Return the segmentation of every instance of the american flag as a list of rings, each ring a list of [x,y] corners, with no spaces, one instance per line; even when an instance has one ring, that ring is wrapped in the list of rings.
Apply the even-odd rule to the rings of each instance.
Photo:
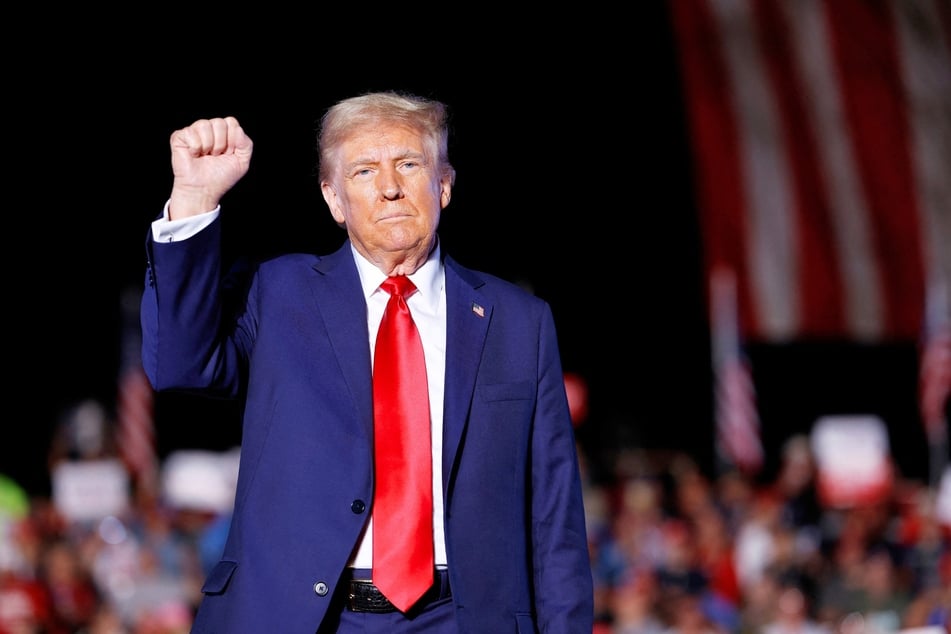
[[[805,338],[829,338],[866,343],[918,340],[921,334],[926,278],[951,279],[951,2],[939,0],[673,0],[669,5],[681,69],[707,270],[726,268],[736,273],[739,322],[745,338],[779,343]]]
[[[120,456],[133,478],[140,486],[150,487],[157,483],[158,462],[156,452],[156,441],[154,432],[153,409],[154,397],[151,385],[141,366],[134,366],[126,369],[120,379],[117,400],[117,444]]]
[[[763,467],[764,453],[760,436],[760,422],[756,402],[755,387],[748,358],[743,353],[740,341],[736,309],[735,278],[731,270],[719,269],[712,273],[710,278],[712,355],[715,384],[716,442],[720,459],[748,474],[755,474]]]
[[[122,297],[123,316],[122,359],[118,384],[116,411],[117,418],[116,441],[119,453],[138,488],[154,492],[158,482],[159,461],[157,456],[154,420],[154,391],[142,366],[140,351],[141,341],[138,306],[138,293],[128,290]]]
[[[946,408],[951,390],[951,303],[948,299],[944,286],[935,283],[929,290],[923,342],[920,359],[919,392],[921,414],[929,440],[934,443],[942,443],[946,440],[947,422]]]
[[[951,2],[940,0],[674,0],[668,3],[679,60],[707,273],[729,270],[736,278],[737,341],[783,343],[809,339],[848,341],[866,344],[927,341],[921,357],[921,414],[930,435],[944,429],[943,409],[948,397],[948,329],[943,326],[924,333],[927,280],[938,280],[946,298],[951,280]],[[725,346],[717,363],[719,428],[723,444],[734,454],[753,442],[747,435],[758,428],[746,385],[748,369]]]

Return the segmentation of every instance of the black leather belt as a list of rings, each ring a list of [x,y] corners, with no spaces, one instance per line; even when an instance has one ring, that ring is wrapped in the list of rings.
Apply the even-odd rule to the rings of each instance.
[[[349,585],[349,592],[347,598],[347,608],[354,612],[377,613],[390,613],[398,610],[372,582],[370,571],[366,570],[350,570],[348,579],[344,579]],[[435,569],[434,574],[434,582],[431,588],[422,596],[412,610],[418,610],[432,602],[451,597],[448,572],[446,569]]]

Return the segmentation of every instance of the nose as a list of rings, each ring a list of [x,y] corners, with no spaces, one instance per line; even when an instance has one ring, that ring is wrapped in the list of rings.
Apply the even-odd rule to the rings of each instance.
[[[382,197],[387,200],[396,200],[403,197],[402,189],[398,173],[392,169],[384,169],[380,171],[378,178],[379,179],[378,186]]]

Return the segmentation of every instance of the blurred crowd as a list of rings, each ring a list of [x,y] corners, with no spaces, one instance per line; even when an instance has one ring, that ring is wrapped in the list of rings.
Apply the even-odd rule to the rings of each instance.
[[[219,558],[229,526],[229,516],[237,470],[237,450],[225,452],[189,451],[175,452],[145,471],[142,462],[129,461],[119,445],[120,430],[100,403],[89,399],[70,410],[56,428],[48,454],[50,489],[47,496],[28,492],[0,470],[0,634],[185,634],[190,631],[204,577]]]
[[[793,436],[784,444],[780,469],[771,481],[763,482],[732,469],[709,477],[685,454],[622,450],[607,482],[589,482],[586,494],[589,537],[596,592],[597,634],[737,634],[888,633],[923,628],[923,632],[951,632],[951,557],[948,520],[939,513],[939,491],[925,483],[895,476],[890,486],[856,504],[829,506],[820,494],[812,446],[806,436]]]
[[[733,469],[709,475],[683,452],[619,448],[611,464],[593,464],[580,443],[597,621],[594,634],[778,634],[923,632],[951,632],[951,535],[948,518],[939,512],[940,487],[896,476],[885,493],[860,504],[829,506],[817,495],[815,459],[808,438],[795,436],[785,443],[777,475],[766,482]],[[75,417],[55,438],[49,454],[52,490],[49,496],[27,495],[14,481],[0,474],[0,634],[183,634],[189,632],[204,576],[219,556],[228,530],[229,510],[223,495],[235,474],[212,461],[192,460],[171,470],[168,459],[153,482],[121,461],[104,416]]]

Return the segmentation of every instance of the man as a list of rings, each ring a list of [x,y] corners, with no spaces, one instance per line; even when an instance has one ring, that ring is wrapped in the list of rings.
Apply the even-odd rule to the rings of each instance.
[[[188,390],[244,398],[241,457],[232,523],[222,558],[207,578],[193,631],[214,633],[413,632],[537,632],[585,634],[593,630],[593,598],[578,463],[552,315],[548,304],[507,281],[465,268],[441,251],[437,232],[441,211],[449,204],[455,173],[449,160],[446,109],[441,102],[395,93],[373,93],[341,101],[323,116],[319,138],[319,177],[324,200],[348,239],[330,255],[291,254],[273,258],[255,267],[236,315],[224,315],[219,202],[249,169],[253,144],[234,117],[200,120],[171,134],[173,188],[162,217],[154,223],[147,243],[149,267],[142,308],[144,366],[156,390]],[[426,430],[383,442],[399,417],[376,399],[383,373],[377,335],[389,318],[390,280],[414,284],[403,300],[421,336],[425,366],[395,377],[401,390],[424,386]],[[424,438],[426,485],[395,505],[408,507],[426,498],[424,518],[408,513],[384,531],[383,493],[405,494],[411,460],[392,481],[380,466],[381,454]],[[412,553],[424,556],[422,588],[409,593],[412,566],[378,554],[391,537],[412,537],[418,545],[401,547],[392,558]]]

